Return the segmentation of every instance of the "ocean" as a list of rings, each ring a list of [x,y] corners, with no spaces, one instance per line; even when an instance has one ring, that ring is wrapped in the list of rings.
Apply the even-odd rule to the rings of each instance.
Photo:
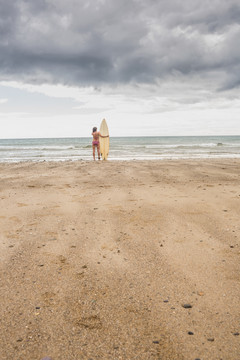
[[[136,160],[191,159],[226,158],[240,158],[240,136],[188,136],[182,137],[175,136],[173,137],[110,137],[110,147],[109,160]],[[0,162],[45,161],[74,161],[78,160],[87,161],[92,160],[92,153],[91,138],[47,138],[43,139],[0,139]]]

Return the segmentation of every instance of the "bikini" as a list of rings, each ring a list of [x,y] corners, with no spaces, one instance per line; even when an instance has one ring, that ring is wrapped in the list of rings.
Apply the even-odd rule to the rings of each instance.
[[[93,142],[92,140],[92,145],[99,145],[99,141],[98,140],[94,140]]]

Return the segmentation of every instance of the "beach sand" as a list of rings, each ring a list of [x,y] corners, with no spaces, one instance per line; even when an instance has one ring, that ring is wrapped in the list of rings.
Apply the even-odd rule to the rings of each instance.
[[[185,360],[238,359],[240,352],[239,298],[240,260],[239,236],[240,228],[240,160],[227,160],[99,162],[34,163],[0,164],[0,243],[1,259],[0,316],[1,360],[37,360],[49,355],[53,360],[108,359]]]

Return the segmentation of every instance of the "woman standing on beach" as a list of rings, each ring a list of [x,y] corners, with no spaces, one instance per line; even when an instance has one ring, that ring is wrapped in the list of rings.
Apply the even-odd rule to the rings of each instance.
[[[108,135],[104,136],[99,132],[97,132],[97,127],[93,127],[92,133],[93,139],[92,143],[93,151],[93,158],[95,161],[95,148],[97,145],[98,156],[98,160],[100,160],[100,146],[99,137],[105,138],[110,136]]]

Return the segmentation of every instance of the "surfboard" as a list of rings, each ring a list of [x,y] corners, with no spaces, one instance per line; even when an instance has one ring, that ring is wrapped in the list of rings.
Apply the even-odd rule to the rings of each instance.
[[[103,160],[107,160],[107,159],[109,152],[109,137],[105,138],[100,137],[99,139],[100,143],[100,152]],[[103,119],[100,126],[100,134],[104,136],[109,135],[108,127],[105,119]]]

